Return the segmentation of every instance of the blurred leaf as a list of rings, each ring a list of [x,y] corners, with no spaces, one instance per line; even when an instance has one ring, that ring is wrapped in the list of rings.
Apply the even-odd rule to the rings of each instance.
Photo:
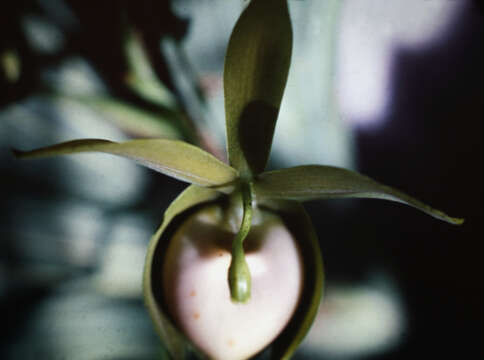
[[[228,150],[230,164],[241,172],[242,177],[250,177],[263,171],[266,165],[269,155],[275,126],[287,78],[290,63],[292,47],[292,30],[286,0],[253,0],[242,14],[235,26],[230,39],[225,59],[224,80],[225,103]]]
[[[14,49],[9,49],[11,50],[6,50],[0,53],[0,70],[2,74],[9,82],[13,83],[17,82],[20,76],[21,68],[20,61],[19,57],[17,53]]]
[[[84,97],[79,97],[74,99],[93,108],[114,123],[123,130],[132,134],[143,137],[159,137],[177,139],[183,138],[178,124],[180,120],[176,113],[166,110],[161,113],[156,113],[148,111],[132,106],[109,97],[94,97],[90,98]]]
[[[26,152],[13,150],[15,155],[19,158],[34,158],[88,152],[101,152],[120,156],[134,160],[142,165],[180,180],[204,186],[218,186],[230,183],[238,178],[237,171],[199,148],[181,141],[162,139],[147,139],[133,140],[122,143],[111,142],[107,140],[89,139],[71,141]]]
[[[158,246],[163,233],[174,218],[192,207],[202,203],[215,200],[220,194],[213,190],[193,185],[191,185],[174,200],[165,212],[162,224],[158,230],[151,239],[148,247],[143,277],[143,292],[146,306],[154,323],[156,330],[162,341],[174,359],[184,359],[189,342],[185,337],[172,323],[167,315],[163,311],[162,306],[161,281],[156,282],[156,279],[161,279],[160,273],[163,256],[160,252],[161,247]]]
[[[317,314],[323,291],[324,274],[321,253],[318,240],[309,217],[301,205],[293,202],[279,203],[275,202],[278,214],[282,216],[286,225],[298,241],[305,266],[303,294],[302,292],[300,303],[294,315],[288,325],[275,341],[272,348],[271,359],[290,359],[293,354],[308,332]]]
[[[318,199],[337,198],[370,198],[383,199],[398,202],[412,206],[438,219],[458,225],[463,223],[464,219],[453,218],[395,189],[377,182],[367,177],[352,171],[337,167],[313,165],[308,165],[262,173],[254,184],[256,196],[276,199],[297,200],[301,201]]]
[[[125,36],[124,48],[126,55],[128,64],[130,68],[131,72],[126,78],[127,85],[129,85],[142,96],[146,99],[156,104],[167,107],[176,107],[176,101],[174,97],[159,79],[153,69],[147,54],[139,37],[134,31],[128,31],[126,38]]]

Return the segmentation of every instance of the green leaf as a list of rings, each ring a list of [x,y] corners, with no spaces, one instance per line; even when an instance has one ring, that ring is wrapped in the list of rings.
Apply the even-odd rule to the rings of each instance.
[[[176,216],[197,205],[214,200],[221,194],[213,190],[201,187],[192,184],[173,201],[165,212],[162,224],[157,231],[152,237],[148,246],[143,277],[143,293],[146,306],[153,321],[155,328],[163,343],[174,359],[184,359],[189,342],[182,333],[177,330],[163,310],[162,305],[162,296],[160,297],[161,282],[156,280],[162,278],[160,272],[162,267],[161,260],[162,256],[159,245],[165,230]]]
[[[323,292],[324,275],[322,258],[318,240],[310,219],[304,209],[300,204],[292,202],[276,202],[269,205],[281,215],[286,225],[298,241],[302,254],[305,267],[303,292],[296,312],[287,326],[274,342],[272,347],[271,358],[277,360],[281,359],[285,360],[290,359],[293,354],[304,338],[309,330],[317,314]]]
[[[252,0],[237,22],[230,38],[225,60],[224,80],[225,103],[228,151],[230,164],[240,171],[242,177],[249,178],[263,171],[266,165],[269,155],[275,126],[287,78],[290,63],[292,47],[292,30],[286,0]]]
[[[120,156],[134,160],[142,165],[180,180],[203,186],[221,186],[232,182],[237,179],[237,171],[199,148],[181,141],[164,139],[141,139],[118,143],[105,140],[91,139],[84,139],[71,141],[47,147],[25,152],[13,150],[15,155],[19,158],[34,158],[88,152],[101,152]]]
[[[436,218],[452,224],[460,225],[465,220],[457,218],[453,218],[407,195],[400,191],[379,183],[365,176],[349,170],[330,166],[309,165],[262,173],[254,183],[255,192],[257,197],[266,198],[296,200],[300,201],[333,198],[372,198],[388,200],[402,203],[416,208]]]

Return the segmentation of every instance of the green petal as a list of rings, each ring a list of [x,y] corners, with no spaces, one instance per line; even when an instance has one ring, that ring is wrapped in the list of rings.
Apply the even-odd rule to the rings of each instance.
[[[402,203],[416,208],[436,218],[452,224],[460,225],[465,220],[457,218],[453,218],[395,189],[377,182],[365,176],[346,169],[328,166],[307,165],[269,172],[260,175],[254,185],[256,196],[262,198],[285,199],[303,201],[308,200],[334,198],[372,198],[388,200]]]
[[[202,203],[215,200],[220,194],[213,190],[193,185],[191,185],[174,200],[165,212],[162,224],[158,230],[152,237],[148,246],[143,277],[143,291],[145,302],[157,332],[167,349],[174,359],[184,359],[187,351],[188,341],[182,333],[177,330],[163,310],[160,305],[162,301],[159,294],[160,289],[154,289],[152,278],[161,269],[159,252],[160,248],[158,246],[165,230],[176,216],[193,207]]]
[[[224,74],[224,86],[228,151],[230,164],[240,171],[243,177],[250,177],[263,171],[269,156],[275,126],[287,78],[290,62],[292,47],[292,30],[286,0],[252,0],[239,19],[232,33],[226,54]]]
[[[290,203],[274,202],[269,206],[276,209],[278,214],[281,215],[285,223],[298,241],[302,254],[305,267],[304,280],[304,287],[300,302],[295,314],[288,325],[273,343],[271,355],[271,359],[290,359],[308,332],[316,316],[320,304],[323,291],[324,276],[323,265],[319,243],[310,219],[302,206],[297,203]]]
[[[19,158],[34,158],[86,152],[100,152],[117,155],[134,160],[142,165],[180,180],[203,186],[219,186],[230,183],[237,179],[237,171],[199,148],[181,141],[164,139],[141,139],[118,143],[105,140],[91,139],[84,139],[71,141],[47,147],[25,152],[13,150],[15,155]]]

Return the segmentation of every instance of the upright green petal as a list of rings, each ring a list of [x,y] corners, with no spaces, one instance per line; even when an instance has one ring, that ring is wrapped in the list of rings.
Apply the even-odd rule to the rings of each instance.
[[[287,78],[290,63],[292,47],[292,30],[286,0],[252,0],[237,22],[231,36],[226,54],[224,74],[224,86],[228,152],[230,164],[240,171],[242,176],[248,178],[263,171],[269,156],[275,126]]]
[[[407,195],[400,191],[379,183],[363,175],[346,169],[328,166],[309,165],[262,173],[254,183],[256,196],[263,198],[294,200],[300,201],[330,198],[370,198],[383,199],[398,202],[412,206],[436,218],[452,224],[460,225],[465,220],[450,217],[442,212],[431,207],[414,198]]]
[[[84,139],[71,141],[26,152],[13,150],[15,155],[19,158],[36,158],[87,152],[101,152],[120,156],[134,160],[142,165],[177,179],[202,186],[221,186],[232,182],[237,179],[238,175],[237,171],[199,148],[181,141],[164,139],[141,139],[118,143],[105,140],[91,139]]]
[[[143,276],[143,291],[146,308],[147,307],[157,332],[168,351],[174,359],[184,359],[188,348],[194,350],[193,346],[188,346],[189,342],[185,337],[173,324],[162,308],[162,299],[159,288],[153,286],[153,277],[161,279],[160,271],[162,267],[160,263],[162,257],[159,251],[159,243],[165,230],[174,218],[192,207],[203,203],[215,200],[220,194],[213,190],[193,185],[191,185],[174,200],[165,212],[161,226],[151,239],[148,247]],[[154,283],[159,283],[156,279]]]

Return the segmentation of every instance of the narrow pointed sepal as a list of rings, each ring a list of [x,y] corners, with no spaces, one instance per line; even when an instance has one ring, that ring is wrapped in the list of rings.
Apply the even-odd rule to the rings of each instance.
[[[307,165],[263,173],[254,182],[255,196],[262,198],[305,201],[309,200],[333,198],[369,198],[389,200],[405,204],[418,209],[433,217],[451,224],[459,225],[463,223],[464,219],[451,217],[439,210],[435,209],[412,197],[400,191],[379,183],[366,176],[346,169],[329,166]]]
[[[89,152],[98,152],[111,154],[134,160],[144,166],[177,179],[198,185],[216,187],[232,183],[239,176],[237,171],[203,150],[197,147],[181,141],[164,139],[140,139],[119,143],[106,140],[92,139],[81,139],[62,143],[30,151],[21,151],[13,149],[13,153],[17,158],[24,159],[38,158]]]

